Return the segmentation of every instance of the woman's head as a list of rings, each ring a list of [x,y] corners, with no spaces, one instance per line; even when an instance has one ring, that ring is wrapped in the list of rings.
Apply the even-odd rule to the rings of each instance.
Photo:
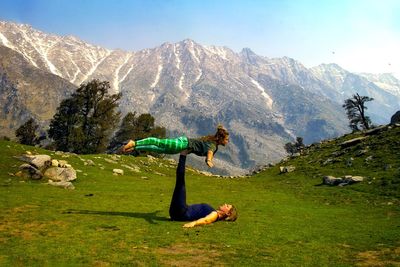
[[[210,135],[202,137],[202,140],[216,142],[217,145],[221,145],[225,146],[229,141],[229,132],[221,125],[219,125],[218,124],[216,133],[214,135]]]
[[[234,221],[237,219],[238,215],[238,213],[236,207],[230,204],[226,204],[225,202],[225,204],[220,206],[219,209],[220,214],[222,215],[222,219],[226,221]]]
[[[214,136],[216,141],[218,145],[222,145],[225,146],[229,141],[229,133],[222,125],[218,125],[217,130],[217,131]]]

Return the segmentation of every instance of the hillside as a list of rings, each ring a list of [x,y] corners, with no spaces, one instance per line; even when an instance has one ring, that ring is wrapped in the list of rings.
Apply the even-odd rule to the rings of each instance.
[[[287,160],[251,176],[235,178],[203,175],[189,168],[186,175],[188,203],[206,202],[215,207],[224,202],[235,204],[239,211],[239,218],[235,223],[219,222],[207,226],[183,230],[182,223],[169,221],[168,208],[173,189],[176,164],[170,160],[108,155],[79,155],[57,153],[0,140],[0,241],[2,248],[0,255],[0,266],[63,265],[148,265],[169,266],[173,265],[270,266],[393,266],[400,264],[400,231],[398,223],[400,219],[400,141],[400,127],[385,127],[375,133],[355,133],[307,147],[302,156]],[[74,190],[68,190],[48,185],[46,180],[33,181],[14,176],[21,162],[14,158],[26,152],[49,154],[54,158],[67,160],[78,172]],[[365,181],[343,187],[320,185],[324,175],[360,175],[365,177]],[[359,137],[367,137],[355,145],[341,149],[341,143]],[[293,172],[280,174],[281,166],[292,166],[296,168]],[[124,175],[112,175],[113,168],[124,169]],[[88,164],[90,159],[94,164]]]
[[[336,139],[328,140],[308,146],[304,150],[300,155],[291,158],[287,158],[283,160],[273,168],[264,167],[263,175],[279,172],[279,167],[284,166],[294,166],[296,170],[292,173],[287,173],[281,175],[284,177],[290,177],[296,180],[296,184],[303,183],[313,183],[318,186],[321,183],[324,176],[342,177],[346,175],[358,176],[362,176],[366,179],[362,183],[349,187],[355,190],[376,195],[400,198],[400,124],[381,126],[368,131],[362,131],[345,135]],[[354,140],[354,145],[347,144],[350,140]],[[359,143],[357,139],[362,139]]]

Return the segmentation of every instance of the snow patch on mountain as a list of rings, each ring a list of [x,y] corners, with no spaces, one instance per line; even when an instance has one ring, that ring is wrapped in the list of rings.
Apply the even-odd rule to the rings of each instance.
[[[8,40],[1,32],[0,35],[0,40],[4,46],[8,47],[14,50],[16,50],[16,49]]]
[[[6,36],[1,33],[0,34],[0,40],[1,40],[3,45],[18,52],[29,62],[36,67],[38,67],[35,61],[26,53],[22,50],[22,51],[17,47],[12,44],[6,37]],[[0,25],[4,25],[4,23],[2,21]],[[13,33],[15,33],[14,31]]]
[[[96,55],[93,54],[93,51],[90,52],[87,57],[92,66],[90,70],[83,76],[80,83],[81,83],[87,80],[96,70],[99,65],[110,55],[112,51],[111,50],[107,50],[103,57],[99,59],[96,58]]]
[[[127,54],[123,63],[117,67],[114,73],[113,86],[115,92],[118,93],[119,91],[119,84],[121,83],[121,79],[119,79],[119,75],[121,68],[125,65],[126,65],[129,60],[131,56],[130,54]]]
[[[75,83],[75,79],[76,80],[79,73],[81,73],[80,69],[75,62],[71,57],[69,54],[70,57],[69,58],[71,63],[73,64],[76,69],[76,70],[73,77],[70,81],[71,83]]]
[[[227,53],[225,49],[221,47],[213,46],[204,46],[205,49],[210,53],[218,56],[225,60],[229,60],[227,58]]]
[[[162,73],[163,68],[162,64],[159,64],[157,69],[157,73],[154,81],[150,86],[152,88],[153,88],[158,84],[160,77],[161,71]]]
[[[399,97],[400,97],[400,80],[397,79],[393,74],[389,73],[376,74],[364,73],[359,73],[359,75],[364,77],[379,87],[390,93]]]
[[[54,65],[48,58],[48,52],[57,42],[57,41],[49,39],[45,40],[36,34],[33,34],[33,37],[39,37],[37,38],[31,38],[27,33],[27,31],[25,27],[21,27],[21,32],[30,45],[37,51],[47,65],[50,72],[54,74],[62,77],[62,76],[58,70]]]
[[[252,78],[251,77],[251,82],[255,85],[257,89],[261,91],[261,95],[265,98],[267,106],[270,108],[268,109],[272,109],[273,101],[271,97],[266,93],[264,88],[255,80]]]

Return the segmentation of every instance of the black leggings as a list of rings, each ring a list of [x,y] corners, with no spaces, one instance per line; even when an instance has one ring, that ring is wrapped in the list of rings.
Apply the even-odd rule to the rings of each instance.
[[[172,220],[179,220],[179,221],[188,219],[186,214],[188,207],[186,200],[185,177],[185,169],[186,155],[180,155],[177,169],[176,174],[176,181],[175,188],[173,194],[169,211],[170,216]]]

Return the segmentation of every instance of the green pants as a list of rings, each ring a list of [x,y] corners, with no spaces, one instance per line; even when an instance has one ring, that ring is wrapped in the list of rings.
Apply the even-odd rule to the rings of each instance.
[[[147,151],[154,152],[162,154],[176,154],[188,148],[188,141],[187,137],[183,136],[184,137],[180,137],[172,139],[160,139],[152,137],[147,138],[135,141],[135,150],[142,151]]]

